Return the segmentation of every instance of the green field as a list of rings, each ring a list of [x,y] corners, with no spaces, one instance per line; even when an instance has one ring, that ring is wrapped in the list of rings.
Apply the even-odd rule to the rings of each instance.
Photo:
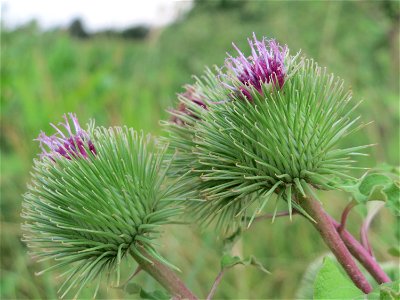
[[[99,126],[126,125],[158,135],[163,134],[158,120],[168,118],[167,109],[176,105],[176,93],[181,92],[183,84],[193,82],[191,74],[201,74],[205,66],[222,65],[227,52],[234,53],[231,43],[235,42],[241,49],[248,51],[246,38],[255,32],[258,37],[266,36],[288,45],[292,53],[299,51],[342,78],[353,92],[355,101],[364,100],[356,111],[365,123],[372,121],[370,125],[355,134],[345,143],[378,144],[369,150],[370,156],[359,160],[359,166],[370,167],[383,162],[399,166],[399,6],[399,2],[374,1],[274,2],[251,1],[235,2],[218,1],[198,4],[191,12],[169,27],[152,30],[146,39],[138,41],[99,36],[84,40],[73,38],[65,31],[58,30],[42,32],[33,24],[11,31],[2,28],[1,59],[1,266],[0,299],[54,299],[61,279],[56,277],[61,271],[34,276],[48,264],[34,262],[27,254],[27,246],[21,241],[20,216],[22,195],[25,191],[33,158],[39,153],[38,143],[33,141],[41,130],[51,132],[50,122],[59,122],[63,113],[76,112],[82,125],[93,118]],[[289,299],[295,297],[303,272],[313,260],[328,250],[306,220],[295,217],[291,223],[288,219],[277,219],[273,225],[268,221],[255,224],[235,247],[237,253],[244,256],[254,254],[273,274],[266,275],[251,267],[237,267],[228,272],[216,294],[216,298],[269,298]],[[205,297],[219,269],[219,257],[222,243],[211,229],[202,231],[194,225],[168,228],[163,238],[161,253],[182,270],[181,276],[198,296]],[[394,231],[396,220],[386,211],[382,211],[373,224],[370,236],[378,261],[389,261],[394,259],[386,250],[398,241]],[[330,192],[322,195],[326,207],[337,219],[347,200],[344,194]],[[98,298],[130,298],[134,297],[104,284]],[[136,280],[151,290],[158,285],[142,273]],[[356,234],[362,218],[354,212],[349,226]],[[80,295],[82,299],[91,298],[93,287],[89,287]],[[129,261],[123,274],[128,277],[134,265]]]

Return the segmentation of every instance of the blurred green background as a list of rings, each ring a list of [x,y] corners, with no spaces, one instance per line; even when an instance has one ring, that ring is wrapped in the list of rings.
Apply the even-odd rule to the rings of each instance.
[[[192,82],[191,74],[202,74],[205,65],[222,65],[227,51],[234,53],[231,44],[233,40],[244,52],[250,54],[246,39],[255,31],[258,37],[266,36],[287,44],[293,53],[302,50],[303,55],[313,58],[330,71],[345,79],[346,84],[353,90],[355,101],[364,100],[357,112],[362,115],[364,122],[374,122],[344,143],[378,143],[370,152],[370,156],[359,161],[359,165],[372,167],[381,162],[399,165],[399,1],[335,1],[331,2],[253,1],[197,1],[190,12],[168,27],[150,30],[144,39],[132,40],[110,35],[98,35],[85,39],[73,38],[68,31],[56,30],[41,32],[34,23],[12,31],[2,28],[1,61],[1,266],[0,295],[2,299],[40,298],[45,299],[57,298],[56,291],[63,279],[56,277],[61,271],[35,276],[46,264],[36,263],[27,254],[27,247],[21,240],[20,221],[21,200],[29,177],[32,160],[39,153],[38,144],[32,141],[41,130],[52,132],[49,122],[57,123],[64,112],[76,112],[82,124],[93,118],[97,124],[106,126],[123,124],[155,134],[163,134],[158,120],[168,118],[166,110],[176,104],[176,93],[182,91],[182,85]],[[277,219],[273,225],[268,221],[257,223],[248,231],[235,247],[235,253],[245,256],[254,254],[273,274],[266,275],[251,267],[237,267],[229,271],[217,291],[216,298],[290,299],[296,296],[302,274],[310,262],[327,250],[310,224],[298,216],[291,222],[285,218]],[[164,235],[162,253],[184,271],[181,275],[198,296],[205,297],[219,269],[221,242],[212,230],[201,231],[193,225],[168,228]],[[378,261],[394,260],[386,250],[398,241],[394,229],[397,221],[386,211],[382,211],[373,224],[370,236]],[[330,192],[322,195],[326,207],[337,219],[347,200],[345,195]],[[105,285],[99,293],[99,298],[135,298]],[[135,279],[149,289],[156,288],[157,284],[143,273]],[[349,226],[356,235],[361,219],[354,211]],[[91,297],[94,288],[89,286],[81,295],[82,299]],[[125,277],[132,271],[133,263],[127,261]]]

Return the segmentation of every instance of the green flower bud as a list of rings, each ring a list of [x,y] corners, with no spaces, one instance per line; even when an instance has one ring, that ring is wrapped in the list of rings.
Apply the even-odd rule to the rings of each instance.
[[[22,216],[26,221],[23,225],[24,239],[31,249],[33,256],[41,260],[52,260],[55,264],[40,273],[62,267],[68,267],[64,274],[65,282],[60,288],[63,297],[72,289],[76,289],[78,293],[86,284],[95,279],[99,280],[96,291],[99,286],[101,277],[107,274],[115,274],[118,285],[121,262],[131,253],[141,256],[138,247],[142,247],[155,258],[167,263],[154,248],[154,240],[159,238],[161,225],[172,223],[181,212],[179,201],[183,195],[178,195],[176,186],[164,184],[167,168],[164,164],[165,148],[161,150],[150,136],[145,136],[125,127],[103,128],[99,127],[85,131],[85,138],[90,144],[79,143],[81,153],[85,153],[85,157],[59,155],[45,156],[35,161],[29,190],[24,196]],[[70,139],[69,149],[74,149],[74,139]],[[89,150],[94,147],[96,151]]]

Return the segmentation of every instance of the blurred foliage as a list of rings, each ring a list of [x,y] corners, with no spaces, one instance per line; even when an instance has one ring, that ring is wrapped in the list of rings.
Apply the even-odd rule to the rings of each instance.
[[[191,81],[191,74],[201,74],[205,65],[222,65],[227,51],[233,54],[232,40],[242,49],[248,49],[246,39],[255,31],[258,37],[266,36],[287,44],[293,53],[299,50],[344,79],[354,93],[354,99],[364,99],[357,112],[362,115],[364,122],[374,122],[353,136],[357,144],[378,143],[370,152],[370,156],[360,161],[360,165],[372,167],[379,161],[399,165],[399,1],[348,1],[300,2],[226,1],[196,1],[194,8],[175,23],[165,28],[152,29],[144,40],[126,40],[110,36],[100,35],[87,39],[78,39],[61,30],[42,32],[32,23],[12,31],[2,28],[1,63],[1,262],[0,297],[4,299],[23,298],[56,298],[56,287],[61,283],[56,272],[37,277],[33,274],[47,265],[33,262],[26,253],[26,246],[21,242],[20,221],[21,201],[33,159],[38,154],[38,145],[32,141],[41,130],[50,131],[49,122],[58,123],[63,113],[72,111],[77,113],[82,124],[93,117],[99,125],[117,125],[124,124],[156,134],[162,134],[157,121],[167,117],[166,109],[175,105],[176,93],[181,91],[181,85]],[[326,249],[306,220],[295,217],[293,221],[278,218],[272,226],[268,221],[255,224],[234,247],[234,254],[243,257],[254,254],[272,274],[267,276],[251,268],[238,267],[228,272],[216,293],[216,298],[293,298],[304,270],[314,257]],[[160,251],[183,271],[182,276],[198,296],[205,296],[218,272],[222,243],[211,231],[199,232],[196,226],[184,227],[172,226],[163,238],[164,246]],[[395,259],[386,251],[397,242],[393,233],[395,218],[383,211],[375,221],[370,235],[373,248],[379,260]],[[337,217],[347,200],[343,194],[329,192],[320,198],[329,197],[335,201],[325,201],[328,210]],[[119,290],[103,286],[99,294],[100,298],[131,298]],[[151,290],[158,285],[141,273],[136,280],[147,290]],[[358,230],[361,220],[354,213],[349,230]],[[123,275],[128,276],[134,267],[130,260]],[[89,298],[92,292],[89,287],[80,297]]]

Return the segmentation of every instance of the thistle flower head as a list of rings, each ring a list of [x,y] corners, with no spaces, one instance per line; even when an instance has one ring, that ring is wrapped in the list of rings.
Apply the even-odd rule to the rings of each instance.
[[[124,259],[132,253],[141,256],[142,247],[156,259],[168,264],[155,249],[155,239],[160,236],[162,225],[170,223],[182,212],[179,200],[188,196],[172,185],[166,185],[165,178],[167,167],[164,163],[165,148],[157,147],[153,138],[139,134],[132,129],[116,127],[107,129],[99,127],[85,131],[80,128],[75,117],[70,115],[75,125],[76,133],[72,133],[68,125],[64,125],[68,132],[68,136],[62,134],[50,143],[53,152],[69,159],[58,159],[55,165],[51,159],[35,160],[32,175],[32,181],[28,187],[29,191],[24,196],[22,216],[25,220],[23,226],[24,238],[31,250],[34,257],[43,260],[50,260],[54,263],[43,272],[67,266],[68,270],[64,272],[65,282],[60,288],[63,297],[71,290],[75,288],[76,296],[88,282],[98,279],[98,288],[102,277],[107,274],[107,278],[116,279],[113,283],[119,286],[120,268]],[[96,148],[96,159],[71,159],[77,157],[87,157],[88,153],[76,145],[80,143],[88,143],[88,135]],[[90,147],[86,144],[85,149]]]
[[[314,189],[340,189],[348,178],[353,178],[347,173],[354,168],[352,156],[360,155],[359,151],[371,145],[356,145],[355,147],[341,148],[341,140],[362,126],[356,126],[359,117],[354,118],[353,113],[357,105],[351,104],[352,93],[344,88],[343,81],[321,68],[311,59],[299,59],[298,55],[290,56],[287,47],[281,47],[273,41],[259,41],[255,38],[251,41],[252,55],[248,60],[240,51],[238,58],[228,57],[226,64],[228,71],[227,76],[221,80],[220,76],[209,75],[198,80],[197,85],[202,86],[204,90],[215,90],[208,93],[208,103],[221,103],[217,105],[209,105],[207,111],[202,114],[202,121],[194,123],[190,128],[170,128],[170,145],[177,149],[177,156],[172,165],[177,172],[190,172],[193,190],[197,190],[202,202],[189,202],[189,208],[201,223],[206,224],[214,220],[221,228],[227,229],[244,224],[249,225],[256,215],[261,212],[272,199],[286,202],[290,213],[294,209],[302,211],[296,196],[306,197],[314,194]],[[227,89],[230,91],[230,100],[223,102]],[[234,101],[243,99],[243,93],[249,101]],[[270,89],[271,84],[280,87]],[[235,87],[236,93],[231,93]],[[237,93],[241,88],[242,94]]]
[[[282,47],[273,39],[268,40],[264,38],[260,41],[257,39],[255,34],[253,34],[253,40],[247,39],[251,48],[251,56],[246,57],[240,49],[234,44],[233,45],[239,55],[238,57],[229,56],[225,61],[226,68],[231,74],[231,76],[235,77],[244,85],[238,88],[250,101],[251,99],[249,87],[253,87],[260,93],[262,93],[262,85],[271,83],[281,88],[285,81],[286,72],[285,63],[285,58],[288,52],[288,49],[286,45]]]
[[[74,129],[72,128],[68,119],[67,115],[63,114],[64,123],[58,123],[61,129],[53,124],[50,125],[57,131],[54,135],[48,136],[42,131],[36,140],[40,142],[40,146],[42,150],[41,157],[49,157],[54,160],[57,157],[61,156],[68,159],[77,158],[88,158],[88,151],[89,151],[96,155],[96,149],[89,137],[89,135],[86,131],[82,129],[75,114],[69,113],[68,115],[73,124]]]

